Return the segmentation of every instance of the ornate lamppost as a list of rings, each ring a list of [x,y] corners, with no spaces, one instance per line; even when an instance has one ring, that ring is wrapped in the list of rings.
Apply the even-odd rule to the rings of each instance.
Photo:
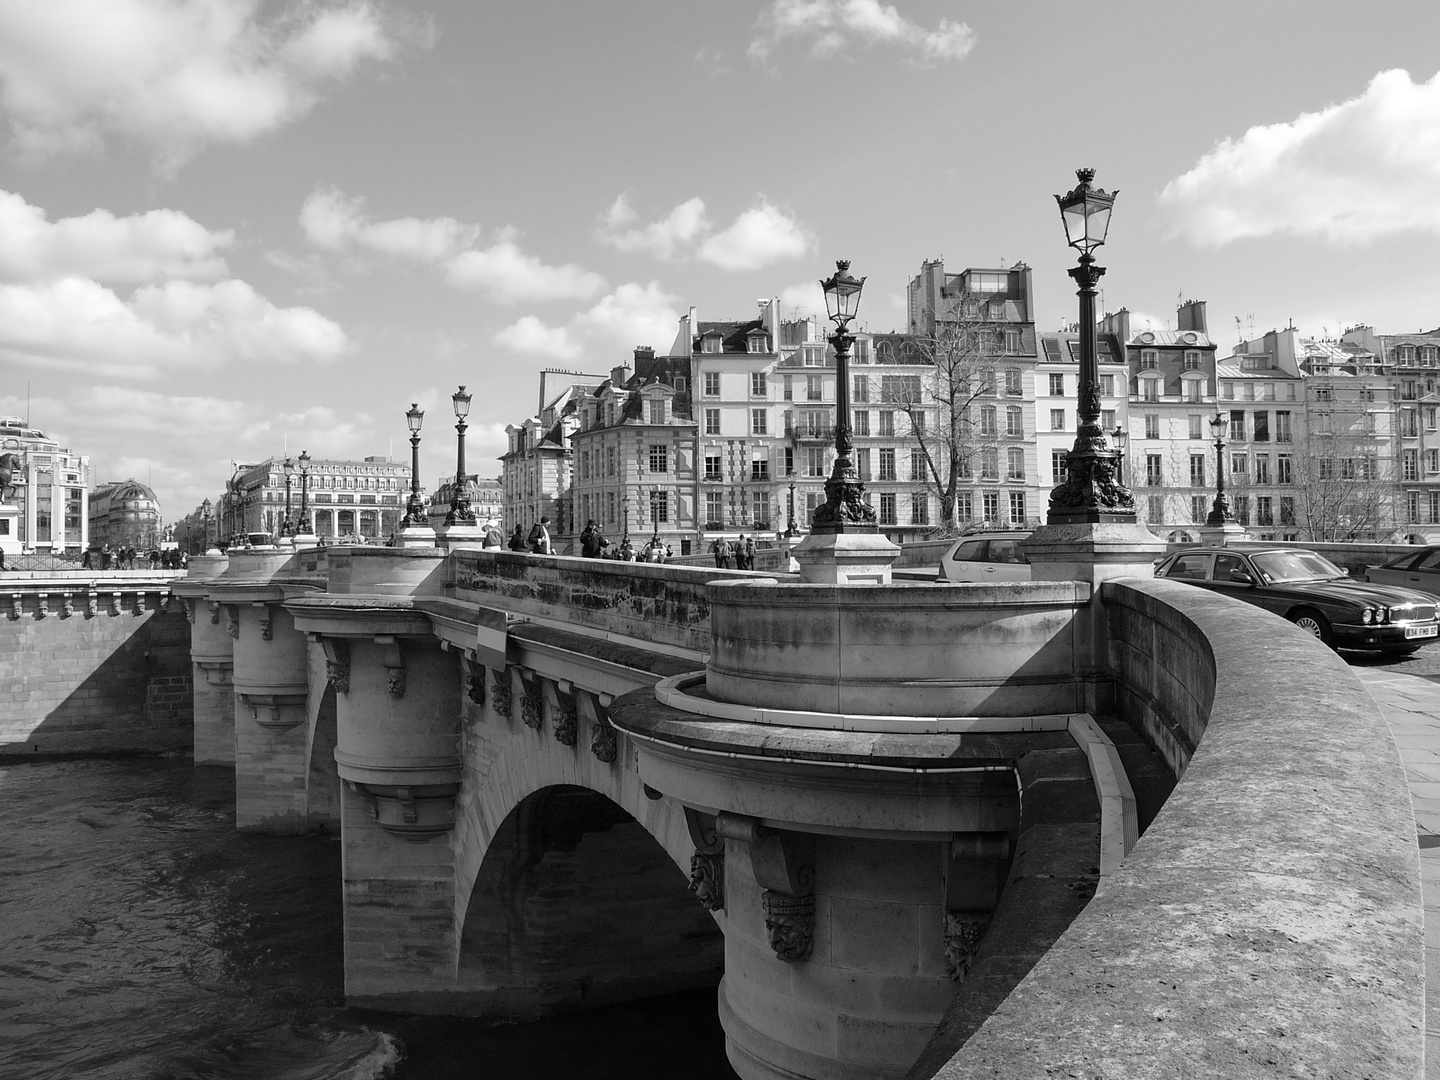
[[[419,457],[420,433],[423,421],[424,411],[419,408],[418,403],[413,403],[406,415],[412,449],[412,473],[411,492],[401,527],[429,524],[425,506],[420,494]]]
[[[1094,169],[1077,169],[1078,186],[1065,195],[1056,197],[1069,244],[1080,252],[1078,265],[1067,272],[1079,287],[1080,360],[1077,435],[1072,449],[1066,457],[1066,480],[1051,491],[1048,516],[1049,524],[1136,522],[1134,496],[1121,482],[1118,474],[1120,454],[1110,449],[1099,423],[1100,403],[1097,357],[1095,307],[1096,285],[1106,269],[1096,265],[1092,252],[1104,243],[1116,194],[1090,187]]]
[[[452,398],[454,412],[457,418],[457,467],[450,508],[445,520],[446,526],[475,524],[476,519],[470,504],[465,466],[465,434],[467,427],[465,422],[473,396],[465,392],[465,388],[462,384]]]
[[[787,538],[793,538],[796,533],[794,524],[795,518],[795,492],[796,484],[794,479],[793,469],[787,474],[791,477],[788,487],[789,491],[788,498],[787,526],[785,534]]]
[[[1116,468],[1116,481],[1120,484],[1124,484],[1124,466],[1125,456],[1128,440],[1128,433],[1122,426],[1117,423],[1117,427],[1109,435],[1114,441],[1117,453]]]
[[[825,484],[826,502],[815,509],[810,530],[817,534],[874,533],[878,532],[875,509],[863,500],[864,486],[851,459],[853,444],[850,412],[848,363],[850,347],[854,340],[847,328],[856,315],[865,279],[849,275],[849,260],[837,260],[835,274],[820,282],[826,298],[828,316],[837,329],[828,339],[835,349],[837,369],[837,413],[835,429],[836,458],[830,475]]]
[[[283,461],[282,466],[285,482],[285,501],[284,518],[282,522],[280,533],[281,537],[290,537],[294,535],[294,530],[291,518],[291,497],[294,462],[290,457],[286,456]]]
[[[1214,443],[1217,457],[1217,492],[1206,520],[1206,526],[1224,526],[1235,521],[1225,491],[1223,452],[1229,419],[1225,412],[1217,408],[1215,416],[1208,421],[1215,439]]]
[[[202,503],[200,508],[202,516],[203,530],[202,542],[200,550],[197,554],[202,554],[209,549],[210,543],[209,537],[212,505],[207,497]]]
[[[629,498],[628,493],[622,496],[622,504],[623,526],[622,543],[628,539],[628,533],[629,519],[628,510]]]
[[[302,450],[298,460],[300,475],[300,493],[299,526],[298,531],[301,535],[308,536],[313,535],[314,530],[308,516],[308,472],[312,460],[307,450]]]

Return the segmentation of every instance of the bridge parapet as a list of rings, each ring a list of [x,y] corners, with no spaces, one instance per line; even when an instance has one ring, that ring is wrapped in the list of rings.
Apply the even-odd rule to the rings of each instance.
[[[1179,1076],[1213,1078],[1319,1075],[1415,1079],[1424,1067],[1424,929],[1414,822],[1406,782],[1385,721],[1358,679],[1332,651],[1253,607],[1178,583],[1132,579],[1101,586],[1119,705],[1184,772],[1181,780],[1128,858],[1025,979],[984,1023],[949,1035],[964,1047],[935,1073],[935,1058],[921,1059],[911,1077]],[[965,1005],[963,993],[951,1015],[958,1024]]]

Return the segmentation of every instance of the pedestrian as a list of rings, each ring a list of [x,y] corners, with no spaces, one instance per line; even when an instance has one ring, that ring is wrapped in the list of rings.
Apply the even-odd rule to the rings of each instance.
[[[645,561],[651,563],[662,563],[664,560],[664,545],[656,533],[645,547]]]
[[[633,546],[627,535],[622,541],[619,551],[619,557],[622,561],[631,562],[636,561],[636,554]]]
[[[732,567],[732,546],[725,537],[720,537],[715,544],[715,555],[717,568],[728,569]]]
[[[82,569],[88,570],[92,568],[91,563],[91,551],[87,548],[83,554],[82,561]]]
[[[534,525],[527,539],[530,545],[531,552],[535,554],[548,555],[553,554],[548,526],[550,518],[543,515],[539,522]]]
[[[520,552],[525,551],[527,546],[524,532],[522,526],[517,524],[511,537],[508,546],[510,550]]]
[[[610,546],[597,522],[591,518],[581,536],[581,549],[583,557],[598,558],[604,557],[605,549]]]
[[[113,555],[107,540],[100,550],[100,568],[102,571],[110,569]]]
[[[753,536],[747,537],[742,536],[741,543],[744,550],[744,569],[751,571],[755,570],[755,546]]]
[[[179,556],[179,564],[178,568],[183,570],[188,568],[188,553],[182,551]]]
[[[482,543],[482,549],[498,550],[504,548],[504,537],[498,525],[492,520],[486,524],[484,539]]]
[[[734,552],[735,568],[741,570],[748,569],[745,559],[745,553],[746,535],[741,533],[734,547]]]

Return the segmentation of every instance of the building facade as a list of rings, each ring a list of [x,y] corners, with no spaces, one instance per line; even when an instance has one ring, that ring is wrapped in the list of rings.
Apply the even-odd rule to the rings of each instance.
[[[132,548],[143,553],[159,547],[163,538],[160,502],[152,489],[131,478],[127,480],[100,484],[89,495],[90,538],[89,545],[92,550],[99,549],[108,544],[112,548]]]
[[[339,541],[357,539],[372,540],[388,538],[397,528],[408,497],[410,482],[409,467],[382,455],[357,460],[312,458],[307,474],[304,494],[306,522],[314,535]],[[221,503],[218,516],[223,523],[228,518],[232,535],[262,534],[277,539],[287,515],[287,495],[283,459],[272,458],[254,465],[240,466],[230,484],[229,500]],[[288,517],[295,531],[303,533],[301,511],[301,475],[297,465],[291,472]]]
[[[0,453],[14,453],[20,458],[20,467],[12,476],[13,493],[5,502],[20,511],[14,522],[20,549],[26,553],[78,553],[89,545],[89,495],[91,476],[88,458],[63,447],[21,417],[0,416]]]
[[[501,481],[493,478],[480,478],[471,474],[466,488],[472,511],[480,525],[494,524],[500,527],[504,519],[504,499]],[[455,474],[441,477],[440,483],[426,502],[427,521],[431,528],[438,529],[443,526],[455,495]],[[402,495],[402,511],[408,500],[408,492]]]

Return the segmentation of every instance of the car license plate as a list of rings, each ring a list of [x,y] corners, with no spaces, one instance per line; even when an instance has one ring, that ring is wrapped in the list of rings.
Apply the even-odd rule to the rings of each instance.
[[[1432,625],[1430,626],[1414,626],[1405,628],[1405,636],[1407,639],[1436,637],[1438,632],[1440,632],[1440,626]]]

